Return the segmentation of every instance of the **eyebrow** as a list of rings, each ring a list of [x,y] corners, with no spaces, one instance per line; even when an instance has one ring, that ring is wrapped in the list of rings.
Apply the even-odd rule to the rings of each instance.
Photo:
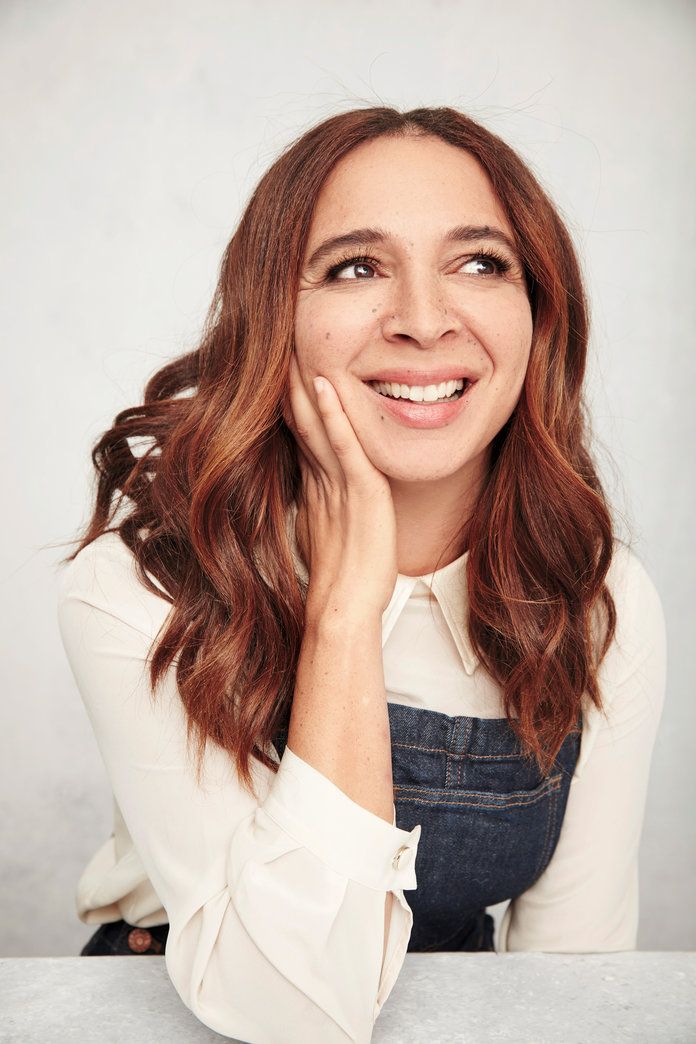
[[[390,239],[389,233],[378,227],[367,227],[353,230],[326,240],[315,249],[308,261],[307,268],[312,270],[323,260],[341,247],[381,244]],[[448,243],[481,241],[485,239],[499,242],[506,246],[515,258],[520,261],[516,246],[508,235],[501,229],[486,225],[459,225],[452,228],[444,235],[443,240]]]

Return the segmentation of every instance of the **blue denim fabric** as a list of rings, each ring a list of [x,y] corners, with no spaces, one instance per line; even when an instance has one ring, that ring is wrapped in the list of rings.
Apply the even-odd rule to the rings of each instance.
[[[404,891],[415,918],[407,951],[494,951],[494,920],[485,907],[513,898],[528,889],[548,865],[559,837],[580,746],[583,715],[578,714],[576,729],[568,734],[549,773],[542,777],[534,760],[524,756],[508,720],[455,716],[388,702],[396,824],[408,832],[421,823],[421,833],[415,867],[418,888]],[[274,742],[280,756],[284,749],[288,731],[282,729]]]
[[[81,951],[80,956],[164,955],[169,929],[168,923],[147,928],[138,928],[121,919],[101,925],[90,938]]]
[[[388,702],[392,752],[392,766],[397,825],[408,832],[421,823],[421,833],[415,867],[418,887],[405,893],[415,919],[407,951],[494,951],[494,920],[485,907],[513,898],[527,890],[546,868],[557,845],[580,746],[583,715],[577,715],[576,730],[568,734],[548,775],[542,777],[534,760],[523,756],[509,720],[455,716]],[[82,955],[132,954],[132,925],[119,921],[101,926],[82,951]],[[169,925],[149,928],[155,946],[144,953],[163,953]],[[287,724],[275,734],[274,745],[282,758],[288,734]]]
[[[480,930],[482,914],[492,933],[493,919],[484,909],[527,891],[548,865],[558,840],[580,745],[582,717],[578,716],[577,731],[568,734],[548,775],[542,776],[535,762],[521,754],[519,743],[506,718],[491,719],[456,716],[389,703],[397,826],[410,831],[419,822],[422,828],[416,863],[417,888],[406,895],[415,917],[408,951],[488,949],[488,945],[480,945],[474,930]]]

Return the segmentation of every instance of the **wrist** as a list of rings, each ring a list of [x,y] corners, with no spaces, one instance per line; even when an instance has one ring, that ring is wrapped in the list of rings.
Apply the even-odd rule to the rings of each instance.
[[[346,637],[352,634],[363,636],[371,631],[377,631],[381,636],[382,614],[378,609],[359,602],[333,598],[321,600],[312,600],[308,597],[305,609],[305,631],[321,636],[339,635]]]

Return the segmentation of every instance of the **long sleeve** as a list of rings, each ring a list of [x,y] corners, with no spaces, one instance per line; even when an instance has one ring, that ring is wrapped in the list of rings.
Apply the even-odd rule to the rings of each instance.
[[[259,1044],[370,1042],[374,1022],[402,967],[413,919],[402,889],[416,887],[414,863],[421,827],[405,832],[356,804],[327,778],[286,748],[277,773],[254,762],[255,801],[240,785],[228,754],[209,742],[200,786],[196,783],[192,752],[187,752],[185,715],[176,688],[173,666],[153,699],[145,657],[171,606],[138,583],[131,554],[116,535],[106,534],[87,548],[63,570],[59,580],[58,621],[67,657],[90,719],[116,801],[150,881],[171,924],[165,954],[167,972],[182,1001],[206,1025],[220,1033]],[[385,895],[390,889],[395,896],[385,959],[382,967]],[[403,844],[410,849],[394,869],[393,858]]]
[[[559,841],[547,868],[528,890],[511,901],[502,918],[497,948],[501,951],[593,952],[631,950],[636,948],[639,908],[638,858],[652,754],[665,698],[666,680],[666,627],[659,594],[638,558],[623,545],[617,550],[607,581],[617,606],[617,635],[600,668],[600,690],[608,712],[606,719],[593,708],[585,721],[578,764],[571,785]]]

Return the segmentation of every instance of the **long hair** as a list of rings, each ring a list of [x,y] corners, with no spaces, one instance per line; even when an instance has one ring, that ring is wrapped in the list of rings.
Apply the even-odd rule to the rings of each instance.
[[[188,722],[187,741],[196,740],[197,774],[209,739],[229,751],[244,787],[253,793],[252,756],[276,772],[268,747],[280,725],[288,723],[304,626],[305,582],[296,575],[285,519],[302,483],[295,440],[283,417],[293,343],[296,294],[310,224],[319,193],[334,166],[356,146],[384,135],[431,134],[473,155],[486,172],[513,228],[524,266],[533,322],[533,338],[524,385],[514,413],[492,442],[490,470],[472,516],[467,519],[469,632],[480,662],[501,688],[505,711],[524,751],[546,775],[567,733],[575,731],[583,693],[603,711],[596,674],[614,635],[617,614],[605,580],[614,550],[611,515],[587,447],[588,430],[583,391],[588,335],[587,303],[573,243],[551,200],[517,153],[492,132],[452,107],[420,108],[404,113],[390,107],[368,107],[334,115],[307,131],[287,147],[260,180],[222,257],[219,278],[197,348],[163,366],[146,382],[143,404],[122,410],[91,450],[97,483],[93,513],[67,563],[104,532],[116,532],[134,554],[139,581],[162,598],[147,572],[160,581],[172,608],[150,651],[149,672],[154,700],[159,680],[176,659],[176,681]]]

